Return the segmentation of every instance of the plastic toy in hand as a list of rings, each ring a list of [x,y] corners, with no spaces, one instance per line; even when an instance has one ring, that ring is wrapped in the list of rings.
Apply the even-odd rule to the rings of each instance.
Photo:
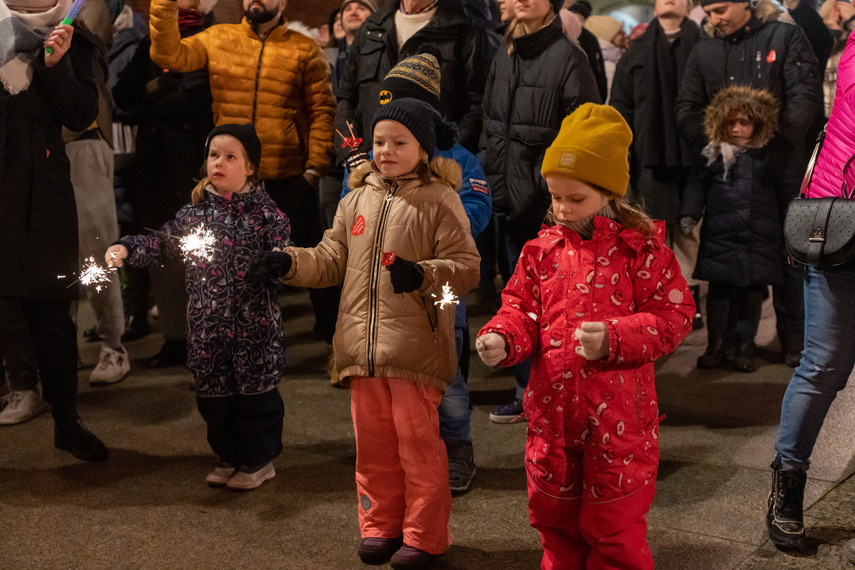
[[[394,261],[385,267],[390,271],[390,275],[393,291],[397,294],[408,293],[418,290],[424,282],[424,269],[416,263],[411,261],[406,260],[400,257],[396,257]]]
[[[255,253],[250,262],[250,270],[257,272],[260,276],[278,279],[283,277],[290,271],[293,261],[291,255],[285,252],[273,251],[264,251]]]

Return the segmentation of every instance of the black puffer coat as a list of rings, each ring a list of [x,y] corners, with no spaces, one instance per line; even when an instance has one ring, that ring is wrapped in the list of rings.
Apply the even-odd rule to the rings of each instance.
[[[398,46],[394,18],[399,6],[398,2],[391,2],[368,18],[358,32],[349,52],[346,69],[336,92],[338,100],[336,127],[342,133],[349,132],[345,122],[351,122],[357,135],[370,145],[372,116],[380,106],[379,95],[382,81],[392,68],[402,60],[419,53],[418,48],[426,42],[436,46],[442,54],[440,97],[442,115],[458,124],[460,144],[475,154],[481,127],[481,102],[488,71],[499,44],[498,36],[481,25],[476,15],[469,15],[460,0],[439,0],[436,13],[428,24],[409,38],[403,46]]]
[[[493,195],[493,211],[506,221],[506,231],[522,241],[536,237],[550,201],[546,183],[540,173],[544,153],[558,133],[563,119],[584,102],[600,103],[597,85],[585,52],[564,35],[560,20],[556,19],[538,31],[517,38],[513,41],[514,51],[510,56],[503,48],[494,60],[483,99],[484,121],[480,144],[484,169]]]
[[[720,93],[706,110],[705,133],[708,138],[719,145],[726,137],[727,119],[731,109],[738,109],[750,117],[760,117],[748,149],[738,155],[725,176],[722,156],[718,155],[713,163],[692,175],[684,191],[681,217],[703,218],[697,264],[693,275],[696,279],[727,283],[741,287],[752,285],[779,285],[783,277],[782,249],[783,243],[783,219],[778,207],[783,189],[763,182],[761,172],[767,149],[777,125],[775,114],[778,103],[768,93],[742,87],[730,87]]]
[[[34,74],[29,88],[13,96],[0,83],[0,277],[0,296],[58,301],[75,299],[79,293],[76,287],[69,287],[78,277],[78,236],[77,213],[70,175],[70,166],[62,136],[62,127],[77,131],[86,129],[96,118],[98,111],[98,94],[95,79],[99,50],[96,37],[76,27],[70,49],[55,67],[46,68],[41,53],[33,65]]]
[[[776,21],[779,12],[766,0],[761,0],[748,24],[730,36],[719,36],[697,43],[687,63],[676,106],[678,127],[690,146],[697,154],[708,142],[703,129],[704,110],[719,90],[728,85],[742,85],[770,91],[781,103],[778,134],[766,150],[769,157],[764,165],[763,177],[769,183],[786,186],[791,198],[795,198],[807,163],[808,153],[805,147],[805,136],[818,114],[822,112],[822,89],[818,62],[806,37],[798,26]]]

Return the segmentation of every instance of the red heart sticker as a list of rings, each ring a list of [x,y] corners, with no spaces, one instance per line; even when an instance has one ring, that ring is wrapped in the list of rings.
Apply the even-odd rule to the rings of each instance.
[[[776,53],[774,49],[767,54],[766,61],[771,64],[772,63],[777,60],[776,59]]]
[[[352,227],[351,231],[352,235],[357,236],[361,235],[364,231],[365,227],[365,221],[363,216],[359,215],[356,219]]]
[[[381,260],[381,265],[385,267],[391,264],[395,261],[396,257],[396,251],[390,251],[388,252],[383,252]]]

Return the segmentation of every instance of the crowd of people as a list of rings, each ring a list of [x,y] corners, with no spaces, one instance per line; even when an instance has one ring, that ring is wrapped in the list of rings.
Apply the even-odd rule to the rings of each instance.
[[[847,298],[854,275],[850,266],[828,269],[792,264],[784,247],[783,226],[788,204],[799,195],[811,150],[827,119],[825,143],[805,196],[833,196],[855,183],[846,169],[855,150],[850,100],[854,5],[838,0],[788,0],[780,7],[767,0],[656,0],[652,20],[632,29],[583,0],[346,0],[313,32],[284,18],[285,0],[244,0],[241,23],[215,24],[212,0],[152,0],[147,21],[120,0],[89,0],[71,25],[63,21],[72,0],[2,0],[0,47],[0,359],[3,371],[0,425],[21,424],[51,409],[56,447],[88,462],[108,459],[108,447],[79,420],[76,304],[85,295],[95,312],[96,326],[82,337],[102,345],[89,384],[111,386],[129,375],[131,363],[124,343],[151,334],[150,313],[157,310],[164,343],[147,367],[188,366],[216,462],[205,478],[210,486],[252,491],[275,476],[274,460],[282,451],[284,405],[277,386],[286,367],[278,294],[283,285],[308,288],[318,340],[328,346],[327,375],[332,386],[351,390],[362,561],[425,569],[450,546],[451,494],[469,491],[476,471],[468,383],[470,340],[485,365],[514,368],[515,396],[489,413],[495,424],[528,421],[526,466],[530,521],[542,536],[543,568],[653,568],[645,521],[654,496],[659,454],[654,361],[674,350],[690,331],[707,328],[707,346],[696,367],[754,373],[761,306],[771,293],[782,360],[795,370],[783,404],[766,520],[770,539],[781,548],[804,548],[803,495],[812,449],[829,407],[855,366]],[[122,283],[97,290],[79,284],[82,268],[94,262],[119,270]],[[209,258],[182,254],[181,239],[203,226],[218,240]],[[497,313],[475,336],[469,332],[465,294],[476,288],[479,302]],[[433,303],[450,288],[460,300],[452,312]]]

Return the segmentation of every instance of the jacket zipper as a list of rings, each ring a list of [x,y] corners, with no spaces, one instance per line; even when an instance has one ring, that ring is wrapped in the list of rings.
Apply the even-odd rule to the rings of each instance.
[[[382,255],[382,246],[385,233],[385,222],[391,206],[393,196],[398,187],[398,182],[392,182],[385,196],[378,221],[374,242],[374,250],[371,267],[371,278],[369,290],[369,315],[367,348],[368,376],[373,378],[375,371],[374,350],[377,334],[377,315],[379,300],[378,289]]]
[[[257,100],[258,90],[260,78],[260,71],[264,49],[266,44],[266,38],[261,40],[261,50],[258,57],[253,97],[252,112],[252,117],[251,124],[255,127],[256,120]]]

